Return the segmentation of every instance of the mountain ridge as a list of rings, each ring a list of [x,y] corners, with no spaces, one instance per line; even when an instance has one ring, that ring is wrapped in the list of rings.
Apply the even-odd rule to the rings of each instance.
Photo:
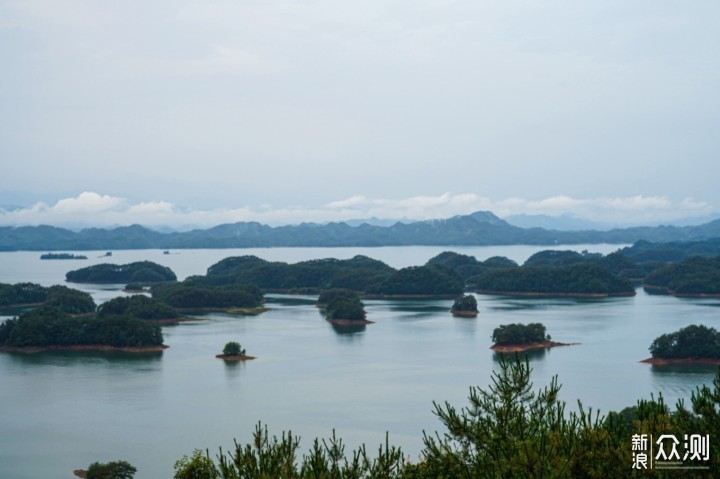
[[[345,222],[317,223],[303,223],[273,227],[254,221],[221,224],[207,229],[196,229],[185,232],[159,232],[137,224],[109,229],[87,228],[77,231],[46,225],[13,227],[0,227],[0,251],[143,249],[233,248],[250,247],[277,247],[396,246],[424,245],[433,246],[479,246],[520,244],[539,245],[597,243],[627,244],[642,240],[658,242],[701,240],[720,237],[720,219],[693,226],[641,226],[600,231],[596,230],[562,231],[536,227],[524,228],[512,225],[488,211],[478,211],[467,215],[457,215],[450,218],[419,221],[382,226],[365,223],[353,227]]]

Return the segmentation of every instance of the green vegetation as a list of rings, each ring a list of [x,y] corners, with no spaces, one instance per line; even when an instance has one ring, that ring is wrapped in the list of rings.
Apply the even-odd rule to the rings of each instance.
[[[680,400],[672,413],[662,399],[639,400],[635,406],[603,416],[578,404],[578,411],[567,411],[565,402],[559,399],[560,387],[556,377],[545,387],[534,390],[529,362],[502,358],[488,388],[471,387],[466,407],[458,408],[446,402],[434,404],[434,413],[442,423],[444,431],[423,437],[424,446],[418,463],[410,462],[400,449],[389,445],[387,439],[374,456],[367,455],[364,445],[346,454],[344,443],[334,433],[330,439],[315,440],[308,453],[299,458],[300,439],[289,432],[278,437],[269,435],[267,427],[257,426],[250,444],[236,444],[233,451],[220,451],[215,462],[206,453],[196,450],[191,457],[184,456],[175,466],[175,479],[234,479],[247,477],[258,478],[305,479],[314,478],[451,479],[459,478],[486,479],[539,477],[552,478],[679,477],[671,471],[633,469],[633,434],[647,434],[657,437],[663,434],[673,434],[678,438],[693,434],[720,438],[720,369],[711,387],[701,386],[692,393],[690,410]],[[709,471],[690,471],[687,477],[713,477],[720,466],[720,442],[710,439],[709,461],[695,461],[700,465],[709,467]]]
[[[653,358],[668,359],[720,359],[720,334],[717,330],[701,325],[689,325],[673,333],[661,335],[653,341],[649,349]]]
[[[133,479],[137,469],[129,463],[125,461],[111,461],[113,462],[103,463],[96,462],[91,464],[86,471],[86,479]]]
[[[246,350],[242,348],[240,344],[236,342],[233,341],[226,343],[223,349],[223,355],[230,356],[246,356]]]
[[[38,284],[23,282],[24,283],[10,284],[0,283],[0,306],[19,305],[38,304],[43,302],[47,299],[48,289]]]
[[[112,284],[126,284],[131,282],[140,283],[155,283],[178,280],[175,274],[170,268],[148,261],[141,261],[123,265],[119,265],[104,263],[68,272],[65,279],[70,282],[81,283]]]
[[[396,271],[380,284],[368,289],[368,293],[391,296],[455,296],[463,293],[464,285],[462,279],[450,268],[438,266],[411,266]]]
[[[66,253],[48,253],[40,255],[40,260],[84,260],[89,259],[84,255],[78,255]]]
[[[159,320],[176,319],[181,315],[172,307],[154,298],[150,298],[143,295],[134,295],[127,297],[118,297],[108,301],[99,306],[97,310],[97,316],[100,318],[116,315],[128,316],[146,320]]]
[[[479,261],[474,257],[453,252],[446,251],[430,259],[426,264],[429,266],[443,266],[451,269],[467,284],[474,284],[477,278],[491,270],[507,268],[514,268],[518,266],[516,262],[504,257],[495,256],[483,261]]]
[[[517,323],[503,325],[494,329],[492,336],[492,340],[495,345],[520,345],[550,341],[550,336],[546,334],[546,329],[544,325],[540,323],[532,323],[525,325]]]
[[[619,278],[611,273],[605,268],[596,264],[588,263],[578,263],[567,266],[551,267],[553,266],[537,267],[524,266],[517,268],[491,271],[479,278],[476,285],[479,291],[490,293],[530,294],[551,295],[599,295],[608,296],[625,295],[630,296],[635,294],[634,286],[627,280]]]
[[[677,295],[720,295],[720,256],[715,257],[694,257],[685,259],[679,263],[667,265],[655,270],[645,278],[645,288],[650,292],[662,292]]]
[[[382,262],[359,255],[347,260],[329,259],[312,260],[291,264],[280,262],[269,262],[253,256],[230,257],[222,260],[209,268],[205,277],[193,278],[197,281],[207,284],[234,284],[238,283],[255,284],[265,290],[277,291],[298,290],[308,290],[313,291],[336,288],[344,288],[364,292],[387,277],[394,269]]]
[[[85,292],[59,285],[55,285],[47,289],[47,297],[43,305],[55,307],[69,314],[86,314],[95,312],[96,305],[90,294]]]
[[[327,318],[331,320],[342,320],[361,321],[366,319],[366,313],[362,302],[358,294],[350,290],[336,289],[322,292],[318,299],[318,304],[324,305],[324,312]]]
[[[469,313],[476,314],[478,313],[477,302],[476,298],[472,295],[463,295],[455,300],[451,309],[452,313]]]
[[[195,308],[257,308],[263,303],[263,294],[257,286],[237,284],[221,286],[209,286],[195,283],[190,279],[180,283],[161,283],[153,286],[151,290],[153,298],[173,307],[190,309]]]
[[[91,316],[73,317],[58,308],[43,306],[0,324],[0,346],[13,347],[77,346],[84,345],[101,345],[117,347],[144,347],[161,345],[163,340],[162,332],[159,326],[147,321],[126,316],[111,316],[103,318],[96,318]]]
[[[70,314],[81,314],[90,313],[95,311],[96,306],[90,295],[84,292],[58,285],[50,287],[46,287],[33,283],[18,283],[13,285],[0,283],[0,306],[21,305],[30,305],[45,304],[50,306],[54,306]]]

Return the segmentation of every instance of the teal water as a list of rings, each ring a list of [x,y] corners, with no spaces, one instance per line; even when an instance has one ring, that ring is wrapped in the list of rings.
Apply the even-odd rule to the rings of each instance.
[[[488,349],[493,328],[512,322],[543,322],[555,340],[582,343],[576,346],[556,348],[531,356],[535,385],[544,386],[557,374],[568,408],[575,408],[577,398],[586,406],[606,412],[632,405],[638,399],[662,393],[670,404],[689,395],[696,386],[712,381],[714,367],[657,368],[636,362],[647,357],[649,344],[657,336],[694,322],[720,328],[720,301],[651,296],[639,291],[637,297],[594,300],[552,299],[520,299],[478,295],[480,314],[476,319],[451,317],[449,300],[366,300],[367,317],[375,323],[353,331],[338,329],[322,319],[311,296],[269,295],[267,313],[249,318],[212,313],[202,321],[163,328],[168,350],[155,354],[47,353],[32,355],[0,353],[0,478],[73,477],[71,471],[95,461],[127,460],[138,468],[137,479],[171,478],[174,461],[198,448],[216,451],[250,439],[255,424],[262,420],[276,435],[289,428],[303,439],[301,445],[307,449],[314,437],[328,437],[334,428],[351,448],[365,442],[371,450],[383,441],[387,430],[392,443],[402,446],[413,459],[422,449],[421,434],[442,428],[431,412],[433,401],[448,401],[457,406],[465,405],[469,385],[486,386],[497,363],[495,354]],[[127,263],[145,258],[172,267],[181,279],[191,274],[201,274],[213,263],[230,255],[255,254],[267,259],[288,261],[362,254],[381,259],[396,267],[420,264],[447,248],[405,247],[401,248],[282,248],[246,250],[182,250],[166,256],[155,250],[114,252],[113,258],[96,258],[103,252],[87,252],[88,261],[39,261],[39,253],[0,253],[0,282],[32,281],[47,285],[63,283],[65,271],[100,262]],[[483,259],[500,253],[521,262],[540,248],[520,247],[451,249]],[[240,342],[257,360],[228,365],[214,357],[231,339]],[[121,294],[120,286],[81,285],[100,302]],[[575,248],[611,252],[617,247],[602,245]]]

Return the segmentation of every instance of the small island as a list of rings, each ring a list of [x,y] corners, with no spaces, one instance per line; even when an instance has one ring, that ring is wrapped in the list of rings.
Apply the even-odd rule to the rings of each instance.
[[[152,297],[157,300],[181,311],[214,311],[237,315],[256,315],[266,311],[263,303],[264,297],[260,289],[253,285],[241,284],[219,285],[209,285],[197,282],[194,276],[182,282],[176,283],[162,283],[154,285],[151,289]]]
[[[362,302],[358,294],[352,291],[343,289],[331,289],[321,293],[318,298],[317,305],[323,309],[323,314],[328,321],[336,325],[345,326],[373,323],[366,319],[366,313]]]
[[[40,258],[42,260],[85,260],[89,258],[84,255],[78,255],[66,253],[47,253],[41,255]]]
[[[451,313],[455,316],[475,317],[479,314],[477,306],[477,302],[476,298],[472,295],[463,295],[455,300],[453,304],[451,309]]]
[[[216,355],[216,358],[222,359],[226,361],[242,361],[256,359],[256,357],[247,355],[245,349],[241,347],[239,343],[232,341],[227,343],[223,349],[222,354]]]
[[[117,297],[102,304],[97,308],[97,318],[104,318],[114,316],[129,316],[162,324],[176,324],[183,321],[192,320],[192,318],[185,318],[174,308],[154,298],[150,298],[144,295],[135,295],[127,297]]]
[[[546,333],[546,329],[544,325],[540,323],[531,323],[526,325],[517,323],[513,323],[495,328],[492,335],[493,345],[489,348],[495,351],[503,353],[508,352],[519,352],[537,349],[543,349],[560,346],[567,346],[576,344],[578,343],[563,343],[551,341],[551,336]]]
[[[690,325],[675,332],[661,335],[654,340],[649,348],[652,357],[640,362],[658,366],[663,365],[690,364],[701,364],[720,365],[720,332],[713,328],[702,325]]]
[[[30,307],[43,305],[54,306],[67,313],[76,315],[91,313],[95,311],[96,306],[90,294],[64,286],[58,285],[46,287],[34,283],[0,284],[0,307],[6,308],[19,307]]]

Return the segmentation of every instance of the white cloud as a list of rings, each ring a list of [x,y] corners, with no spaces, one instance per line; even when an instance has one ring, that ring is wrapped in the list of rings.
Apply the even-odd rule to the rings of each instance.
[[[578,198],[558,196],[532,200],[516,197],[496,201],[473,193],[456,194],[448,192],[435,196],[418,196],[396,199],[374,198],[358,195],[328,203],[319,207],[296,206],[274,207],[267,205],[201,210],[183,208],[166,201],[151,201],[132,204],[122,198],[90,192],[84,192],[75,197],[62,199],[50,207],[41,202],[27,208],[10,211],[0,210],[0,225],[34,225],[38,224],[104,226],[139,224],[150,226],[180,226],[192,225],[205,228],[224,223],[255,221],[272,225],[335,221],[376,217],[385,219],[408,220],[438,219],[480,211],[491,211],[501,217],[517,214],[569,215],[596,221],[633,225],[675,220],[711,214],[715,210],[709,203],[691,198],[686,198],[676,201],[660,196]]]

